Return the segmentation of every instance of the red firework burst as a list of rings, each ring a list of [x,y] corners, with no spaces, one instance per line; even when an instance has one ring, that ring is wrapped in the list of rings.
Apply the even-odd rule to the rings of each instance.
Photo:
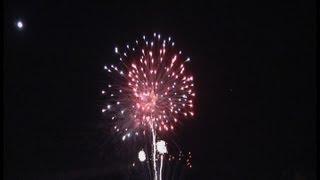
[[[119,65],[111,65],[103,67],[112,75],[113,83],[108,85],[108,87],[101,93],[109,96],[108,103],[102,110],[104,112],[109,111],[117,125],[113,127],[117,131],[124,130],[128,132],[123,138],[129,137],[134,134],[138,135],[141,129],[144,134],[146,129],[152,127],[158,132],[163,131],[174,130],[175,125],[181,120],[194,116],[193,107],[193,101],[195,94],[194,89],[193,76],[187,73],[185,63],[190,61],[190,58],[184,56],[181,51],[177,51],[174,43],[170,37],[166,39],[162,39],[160,34],[155,33],[148,41],[145,36],[140,40],[136,40],[134,45],[127,45],[120,53],[120,48],[115,47],[115,53],[120,57]]]

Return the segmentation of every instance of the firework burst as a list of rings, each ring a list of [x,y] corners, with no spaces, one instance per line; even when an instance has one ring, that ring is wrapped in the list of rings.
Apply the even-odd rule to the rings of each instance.
[[[107,112],[112,115],[111,119],[115,121],[114,131],[118,132],[125,132],[123,140],[133,135],[145,134],[146,130],[150,130],[151,125],[157,133],[173,130],[178,122],[184,119],[190,118],[194,115],[193,108],[194,89],[193,76],[189,75],[186,70],[186,63],[191,59],[183,55],[181,51],[176,50],[175,44],[170,37],[163,39],[160,34],[154,33],[152,37],[148,39],[144,36],[133,44],[129,44],[122,48],[115,47],[114,50],[119,59],[118,63],[104,66],[104,68],[111,76],[113,83],[108,84],[106,89],[102,91],[102,94],[109,96],[108,102],[102,110],[102,112]]]
[[[114,51],[120,60],[115,64],[107,65],[103,67],[110,75],[113,81],[101,92],[108,97],[108,102],[102,110],[102,112],[111,115],[111,119],[115,122],[114,131],[123,134],[122,139],[123,141],[132,136],[145,135],[147,130],[152,136],[152,145],[151,156],[155,180],[162,179],[163,152],[160,157],[161,158],[160,169],[157,168],[157,138],[157,134],[162,132],[173,131],[177,123],[184,119],[188,119],[194,116],[193,107],[193,100],[195,96],[193,78],[186,70],[186,63],[190,61],[190,57],[185,57],[182,53],[175,48],[175,44],[170,37],[162,39],[160,34],[154,33],[152,37],[148,39],[144,36],[133,44],[128,44],[123,48],[115,47]]]

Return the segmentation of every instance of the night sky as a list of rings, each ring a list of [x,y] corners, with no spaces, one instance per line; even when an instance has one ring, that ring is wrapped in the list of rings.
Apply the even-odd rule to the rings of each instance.
[[[184,171],[179,179],[214,179],[218,180],[277,179],[316,179],[315,165],[316,161],[316,72],[315,3],[303,0],[297,1],[254,2],[234,1],[215,1],[205,4],[178,1],[174,3],[167,3],[160,1],[152,1],[145,3],[119,1],[115,4],[108,1],[36,1],[6,0],[4,4],[4,129],[4,179],[130,179],[148,179],[128,167],[127,156],[121,144],[108,131],[107,119],[100,114],[103,100],[100,94],[101,89],[105,87],[107,79],[103,66],[116,59],[113,52],[115,45],[120,46],[133,41],[139,36],[159,32],[165,36],[171,36],[175,39],[176,45],[192,58],[192,67],[190,71],[194,74],[197,97],[196,120],[185,121],[180,127],[178,132],[171,137],[177,140],[182,148],[192,152],[193,168]],[[20,19],[23,23],[23,28],[19,29],[16,24]]]

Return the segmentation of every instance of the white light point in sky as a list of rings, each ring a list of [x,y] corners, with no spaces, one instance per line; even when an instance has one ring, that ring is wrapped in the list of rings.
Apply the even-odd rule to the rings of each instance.
[[[141,150],[140,152],[139,150],[138,157],[141,162],[144,162],[146,159],[146,155],[144,151],[145,150]]]
[[[159,140],[156,144],[157,150],[160,154],[164,154],[168,152],[167,151],[166,142],[162,140]]]
[[[23,25],[22,21],[18,21],[16,24],[16,26],[20,29],[24,28],[23,27]]]

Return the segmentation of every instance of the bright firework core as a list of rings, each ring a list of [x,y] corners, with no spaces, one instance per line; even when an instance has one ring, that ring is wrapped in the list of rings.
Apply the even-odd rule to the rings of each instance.
[[[151,92],[140,93],[138,99],[139,103],[137,103],[137,108],[143,110],[141,111],[153,113],[155,111],[156,103],[158,99],[158,97],[154,92],[154,90],[149,91]]]

